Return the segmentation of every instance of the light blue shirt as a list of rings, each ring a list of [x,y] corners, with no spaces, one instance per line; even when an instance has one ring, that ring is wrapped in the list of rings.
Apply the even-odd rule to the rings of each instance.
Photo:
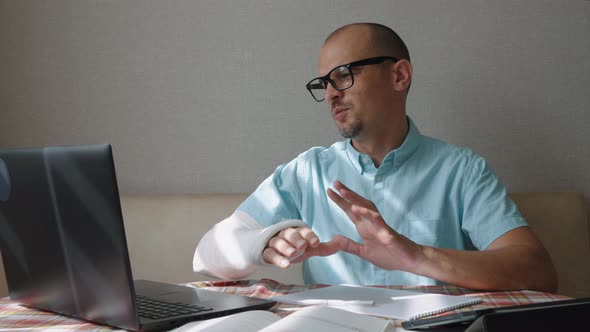
[[[280,166],[237,209],[247,213],[263,227],[288,219],[301,219],[317,234],[322,242],[328,241],[339,234],[363,243],[349,217],[326,195],[326,190],[338,179],[355,192],[374,202],[386,222],[397,232],[422,245],[463,250],[484,250],[497,238],[509,230],[527,225],[517,208],[507,195],[505,186],[487,165],[484,159],[468,149],[454,146],[421,134],[409,117],[409,131],[403,145],[387,154],[381,166],[376,168],[369,156],[359,153],[352,145],[350,140],[338,142],[329,147],[313,147],[288,163]],[[357,256],[343,252],[325,257],[313,257],[303,262],[303,274],[305,283],[383,285],[420,285],[441,283],[433,279],[406,272],[384,270]]]

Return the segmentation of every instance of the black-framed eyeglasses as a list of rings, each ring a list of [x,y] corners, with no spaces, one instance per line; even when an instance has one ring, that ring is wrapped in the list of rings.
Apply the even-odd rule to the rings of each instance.
[[[328,82],[332,85],[332,87],[339,91],[343,91],[353,86],[354,82],[354,77],[352,72],[352,68],[360,66],[379,64],[389,60],[396,62],[400,60],[396,58],[388,56],[380,56],[360,60],[346,64],[337,66],[331,70],[324,76],[318,77],[313,79],[308,83],[306,85],[307,90],[311,93],[312,96],[318,103],[324,100]]]

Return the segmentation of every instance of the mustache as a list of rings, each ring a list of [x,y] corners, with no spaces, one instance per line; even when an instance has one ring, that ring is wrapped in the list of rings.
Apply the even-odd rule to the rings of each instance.
[[[331,104],[330,105],[330,109],[333,110],[337,108],[347,109],[351,106],[350,105],[343,103],[339,102],[335,102]]]

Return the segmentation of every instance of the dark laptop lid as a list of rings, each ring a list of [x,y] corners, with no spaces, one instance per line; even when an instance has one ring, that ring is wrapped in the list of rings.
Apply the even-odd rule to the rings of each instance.
[[[134,304],[134,291],[120,205],[111,203],[119,200],[110,145],[93,145],[9,150],[0,151],[0,159],[4,165],[0,167],[0,183],[4,188],[0,197],[0,248],[6,273],[6,278],[11,299],[31,306],[123,328],[137,330],[139,326]]]
[[[111,147],[107,145],[77,146],[0,150],[0,247],[11,299],[35,307],[117,327],[133,330],[161,330],[181,325],[190,320],[212,318],[247,310],[268,309],[275,301],[209,291],[144,280],[133,282]],[[161,318],[139,317],[135,300],[136,293],[163,301],[206,306],[205,311]]]

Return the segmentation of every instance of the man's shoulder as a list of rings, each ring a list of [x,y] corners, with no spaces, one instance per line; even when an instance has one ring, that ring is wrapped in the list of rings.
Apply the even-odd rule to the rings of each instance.
[[[435,158],[439,158],[451,160],[463,160],[467,162],[484,161],[483,157],[468,147],[456,145],[442,140],[440,139],[427,136],[422,136],[423,138],[421,146],[422,153],[425,153]]]
[[[339,154],[344,152],[346,148],[347,141],[339,141],[327,147],[325,146],[314,146],[303,152],[298,155],[294,160],[307,162],[312,161],[325,160],[330,159],[334,157]]]

